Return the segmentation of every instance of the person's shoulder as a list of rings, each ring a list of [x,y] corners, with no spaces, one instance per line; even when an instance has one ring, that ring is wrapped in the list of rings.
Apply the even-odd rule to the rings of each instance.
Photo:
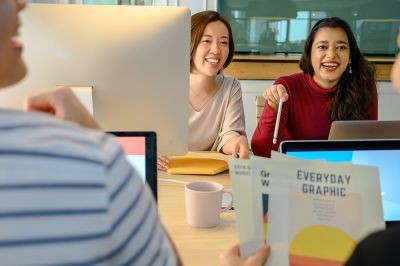
[[[222,86],[224,90],[228,91],[228,90],[232,92],[230,93],[235,93],[240,92],[241,94],[241,84],[239,80],[235,77],[224,74],[223,75],[223,86]]]
[[[47,114],[36,112],[28,112],[9,110],[0,110],[0,142],[11,147],[18,145],[25,150],[32,150],[46,152],[63,153],[64,155],[75,156],[82,158],[91,158],[100,162],[105,160],[103,150],[112,149],[112,144],[107,144],[112,138],[103,132],[96,130],[92,130],[81,126],[75,123],[59,120]]]
[[[240,86],[240,82],[237,78],[226,74],[222,74],[224,81],[225,84],[231,84],[233,86],[235,85]]]
[[[225,80],[232,82],[239,82],[239,81],[236,77],[228,75],[224,73],[224,74],[221,75],[223,76]]]
[[[398,250],[398,243],[400,239],[400,228],[398,225],[397,227],[391,228],[384,230],[378,231],[370,234],[366,237],[358,244],[348,260],[345,265],[348,266],[391,265],[400,265],[400,254]]]
[[[373,244],[375,245],[379,243],[392,243],[400,241],[400,226],[395,226],[384,230],[376,232],[375,232],[366,237],[363,241],[366,244]]]

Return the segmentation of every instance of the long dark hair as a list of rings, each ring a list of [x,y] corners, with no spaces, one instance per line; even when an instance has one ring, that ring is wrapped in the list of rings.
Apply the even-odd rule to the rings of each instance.
[[[308,36],[305,42],[304,51],[300,60],[300,68],[306,73],[314,75],[314,70],[311,63],[311,50],[315,35],[318,30],[325,27],[332,28],[340,28],[344,30],[348,38],[350,51],[350,58],[352,73],[349,73],[349,65],[346,69],[338,81],[336,94],[333,98],[328,111],[330,116],[330,121],[339,120],[363,120],[368,119],[369,112],[373,99],[375,84],[375,69],[372,63],[368,62],[363,56],[360,51],[352,31],[348,23],[341,19],[336,17],[322,19],[315,24]]]
[[[190,61],[190,70],[193,66],[193,57],[199,43],[206,27],[210,22],[220,21],[225,24],[228,30],[229,34],[229,53],[227,58],[223,66],[224,69],[230,64],[233,58],[235,50],[234,45],[233,36],[230,24],[227,19],[226,19],[217,12],[215,11],[204,11],[193,14],[191,17],[191,38]]]

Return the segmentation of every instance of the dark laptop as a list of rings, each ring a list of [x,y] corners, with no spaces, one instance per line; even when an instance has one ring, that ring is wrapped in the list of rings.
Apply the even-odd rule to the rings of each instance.
[[[281,143],[281,152],[293,157],[305,159],[322,159],[333,162],[351,162],[358,164],[377,166],[379,169],[382,197],[382,203],[385,221],[387,226],[400,225],[400,140],[361,140],[321,141],[317,141],[285,141]]]
[[[132,165],[138,172],[143,181],[147,183],[150,187],[156,200],[157,200],[157,141],[155,132],[147,131],[122,131],[118,132],[107,132],[114,135],[123,148],[125,153],[128,160]]]

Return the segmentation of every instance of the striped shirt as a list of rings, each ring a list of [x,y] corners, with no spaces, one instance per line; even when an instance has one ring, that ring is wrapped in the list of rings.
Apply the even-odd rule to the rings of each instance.
[[[0,110],[0,265],[176,265],[176,258],[170,243],[165,234],[159,220],[156,206],[149,189],[141,180],[126,160],[122,150],[111,137],[101,132],[86,129],[71,123],[56,120],[45,114],[6,110]]]

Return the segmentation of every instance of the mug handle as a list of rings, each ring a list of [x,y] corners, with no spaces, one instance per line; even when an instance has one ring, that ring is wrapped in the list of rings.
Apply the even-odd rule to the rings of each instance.
[[[230,194],[231,198],[229,205],[222,209],[221,212],[226,212],[230,210],[232,208],[233,204],[233,194],[231,189],[223,189],[223,192],[221,193],[226,194],[224,193]]]

